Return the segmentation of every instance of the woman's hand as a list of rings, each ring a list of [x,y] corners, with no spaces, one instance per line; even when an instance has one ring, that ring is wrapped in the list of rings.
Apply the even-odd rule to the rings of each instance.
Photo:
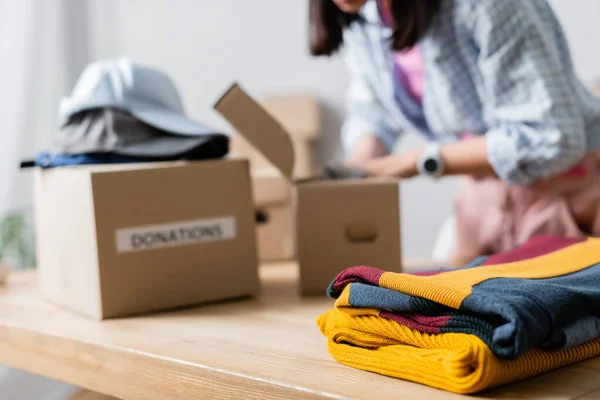
[[[495,172],[486,157],[486,146],[485,137],[481,136],[451,144],[446,144],[441,147],[441,156],[444,161],[445,167],[442,176],[456,175],[469,175],[475,177],[496,177]],[[410,178],[418,175],[417,164],[423,149],[417,149],[406,153],[390,155],[373,159],[356,161],[350,160],[348,164],[353,167],[362,170],[375,177],[385,177]]]
[[[418,174],[417,163],[420,151],[416,150],[411,152],[386,156],[364,161],[354,162],[350,161],[349,165],[355,168],[366,172],[370,175],[375,177],[392,178],[410,178],[415,176]]]
[[[373,137],[368,135],[364,137],[365,142],[359,144],[358,150],[362,149],[366,153],[358,151],[354,153],[360,156],[350,158],[347,163],[351,167],[367,172],[370,176],[379,177],[411,178],[418,175],[417,164],[423,149],[417,149],[403,154],[381,155],[380,142]],[[455,175],[470,175],[476,177],[497,177],[493,168],[487,159],[486,142],[485,136],[479,136],[470,139],[450,144],[446,144],[441,147],[441,155],[445,165],[442,176]]]

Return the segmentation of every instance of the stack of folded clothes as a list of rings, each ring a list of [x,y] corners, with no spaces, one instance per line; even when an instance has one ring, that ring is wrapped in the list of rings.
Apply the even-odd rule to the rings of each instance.
[[[317,322],[321,331],[328,339],[328,351],[340,363],[360,369],[411,381],[462,394],[469,394],[526,378],[600,354],[600,238],[573,239],[557,237],[536,237],[513,251],[480,258],[460,269],[445,269],[413,274],[387,272],[369,267],[349,268],[338,275],[327,290],[329,296],[336,299],[335,307],[318,318]]]
[[[81,74],[70,96],[62,98],[59,107],[59,132],[54,141],[53,149],[39,153],[34,160],[23,161],[20,167],[34,167],[48,168],[72,165],[170,161],[187,160],[191,161],[223,158],[229,153],[229,136],[186,116],[181,98],[173,81],[167,74],[153,67],[125,58],[100,60],[89,64]]]

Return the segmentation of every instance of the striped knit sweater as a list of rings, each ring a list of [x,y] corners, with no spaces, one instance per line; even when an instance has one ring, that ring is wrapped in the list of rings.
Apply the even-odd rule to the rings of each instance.
[[[335,308],[319,317],[318,323],[322,333],[329,338],[329,350],[334,358],[347,365],[417,382],[460,393],[470,393],[501,384],[525,378],[557,367],[600,354],[600,300],[600,239],[569,239],[553,237],[538,237],[513,251],[479,259],[460,269],[434,271],[418,274],[398,274],[367,267],[356,267],[345,270],[335,278],[328,289],[328,294],[336,300]]]

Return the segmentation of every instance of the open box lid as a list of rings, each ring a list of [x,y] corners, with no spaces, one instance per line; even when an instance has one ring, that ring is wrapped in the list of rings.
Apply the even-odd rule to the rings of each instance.
[[[242,135],[256,148],[291,182],[293,181],[293,172],[295,160],[292,140],[289,134],[281,124],[263,107],[243,90],[238,83],[234,83],[221,97],[214,105],[214,109],[220,114]]]
[[[321,111],[317,98],[312,95],[305,93],[299,93],[295,94],[291,93],[268,93],[261,96],[260,102],[288,131],[291,135],[293,140],[312,141],[317,139],[321,133]]]

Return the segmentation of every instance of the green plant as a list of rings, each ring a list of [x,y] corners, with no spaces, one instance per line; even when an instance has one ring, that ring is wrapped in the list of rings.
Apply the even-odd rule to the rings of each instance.
[[[12,264],[17,268],[33,268],[35,265],[35,254],[33,240],[33,236],[28,222],[27,213],[23,211],[14,211],[5,215],[0,221],[0,258],[5,260]]]

